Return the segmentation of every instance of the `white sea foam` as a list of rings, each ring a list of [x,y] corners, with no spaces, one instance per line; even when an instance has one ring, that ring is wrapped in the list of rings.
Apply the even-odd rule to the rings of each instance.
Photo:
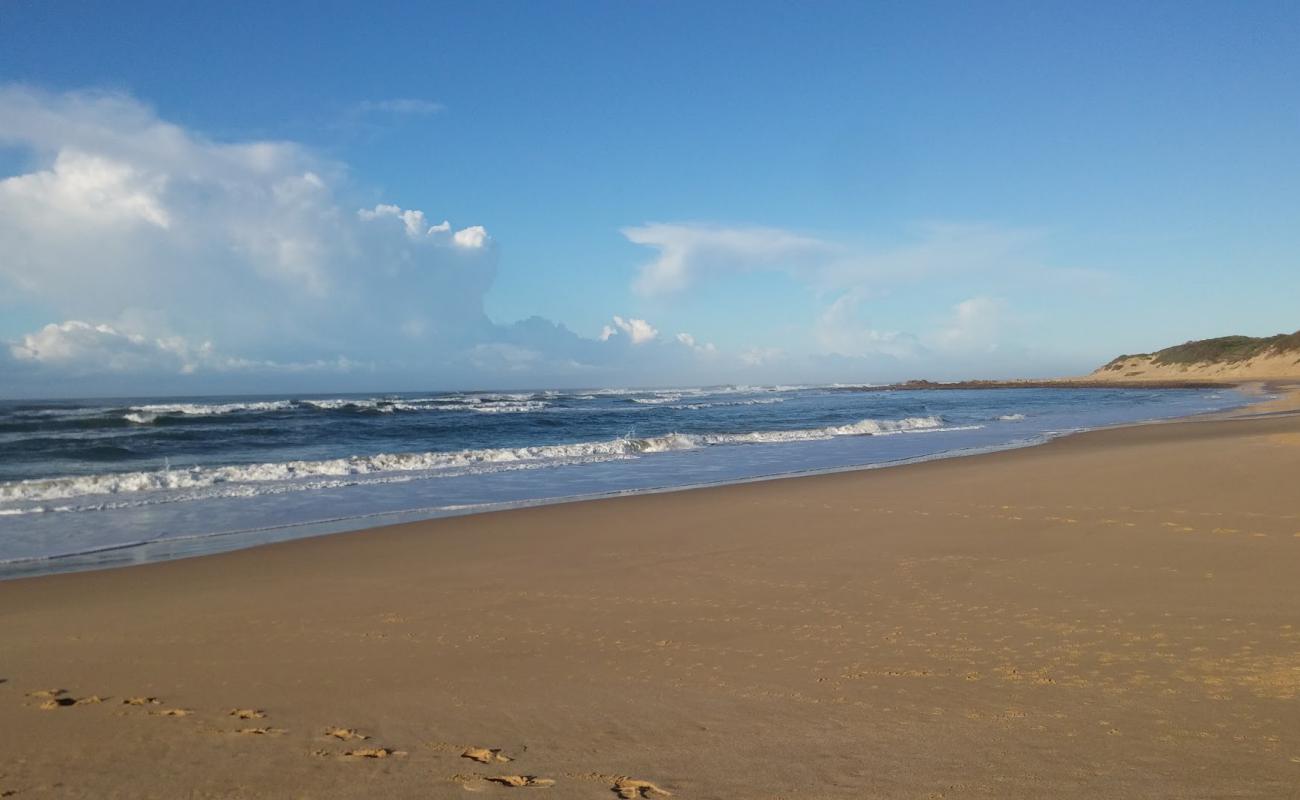
[[[350,409],[383,413],[408,412],[453,412],[472,411],[484,413],[517,413],[540,410],[547,406],[546,402],[538,400],[510,400],[515,395],[492,395],[486,396],[417,398],[408,400],[393,400],[380,398],[360,399],[345,398],[306,400],[300,401],[305,405],[321,410],[332,411]],[[532,395],[518,395],[525,398]]]
[[[520,402],[536,400],[547,395],[547,393],[540,394],[528,392],[529,393],[478,393],[458,396],[460,401],[475,404],[487,402]]]
[[[502,402],[475,404],[467,406],[468,410],[480,413],[523,413],[541,410],[549,405],[543,401],[525,401],[516,403]]]
[[[1018,421],[1023,420],[1026,418],[1024,414],[1020,413],[1015,413],[998,416],[998,419],[1002,421]]]
[[[595,400],[602,396],[627,396],[637,404],[664,405],[692,398],[704,398],[718,395],[791,391],[802,387],[772,387],[729,386],[706,389],[698,388],[664,389],[603,389],[574,394],[553,390],[534,392],[503,392],[435,395],[430,397],[410,398],[399,397],[286,399],[282,400],[218,403],[180,403],[131,406],[123,417],[136,424],[150,424],[163,415],[196,416],[213,416],[230,414],[283,411],[301,408],[326,411],[351,410],[385,413],[401,412],[427,412],[472,410],[484,413],[521,413],[542,410],[554,399]]]
[[[358,399],[328,399],[326,400],[306,400],[302,401],[304,405],[320,410],[329,411],[349,410],[364,411],[373,411],[381,413],[393,413],[400,410],[439,410],[435,407],[424,407],[411,404],[375,399],[364,400]]]
[[[286,410],[293,407],[293,401],[288,400],[239,403],[205,404],[188,403],[166,404],[156,404],[131,407],[130,411],[142,414],[205,416],[245,412],[260,412]]]
[[[699,410],[717,407],[758,405],[765,405],[782,403],[786,400],[783,398],[756,398],[747,400],[727,401],[694,403],[684,404],[675,408],[694,410]]]
[[[727,386],[701,387],[662,387],[653,389],[611,388],[596,389],[585,391],[584,395],[595,396],[617,396],[659,397],[672,396],[677,398],[686,397],[701,397],[734,394],[751,394],[793,391],[809,387],[781,386],[773,386],[729,385]]]
[[[734,434],[701,434],[694,438],[707,445],[726,444],[793,442],[823,440],[841,436],[881,435],[941,429],[942,422],[940,418],[932,416],[891,420],[880,420],[866,419],[848,425],[780,431],[768,431]]]
[[[153,470],[0,482],[0,504],[33,504],[91,496],[201,490],[211,487],[260,494],[266,490],[238,487],[295,484],[322,478],[338,478],[399,473],[426,473],[430,477],[447,470],[531,464],[553,464],[635,457],[640,455],[720,445],[755,444],[822,440],[842,436],[878,435],[945,430],[939,417],[922,417],[897,420],[861,420],[852,424],[811,429],[730,433],[694,434],[675,433],[645,438],[628,437],[602,441],[509,448],[472,449],[444,452],[388,453],[312,461],[301,460],[271,463]],[[304,484],[293,488],[312,488]]]
[[[392,413],[398,411],[431,411],[444,410],[446,406],[438,404],[432,404],[426,400],[399,401],[380,398],[359,399],[355,398],[336,398],[332,399],[308,399],[300,401],[303,405],[320,410],[333,411],[348,409],[386,413]]]

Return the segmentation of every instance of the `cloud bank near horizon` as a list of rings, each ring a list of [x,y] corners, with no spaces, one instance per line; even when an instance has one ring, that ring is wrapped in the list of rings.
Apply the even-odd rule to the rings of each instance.
[[[115,384],[174,390],[254,387],[271,379],[294,385],[383,383],[505,385],[822,380],[864,375],[893,377],[994,352],[1013,313],[997,296],[976,294],[922,333],[876,330],[864,320],[877,287],[960,273],[998,272],[1032,280],[1087,280],[1089,275],[1041,269],[1022,255],[1038,234],[980,226],[928,226],[916,242],[877,251],[777,228],[655,222],[622,230],[628,241],[656,252],[632,282],[629,301],[683,294],[706,282],[761,271],[788,273],[825,300],[802,346],[756,342],[729,353],[687,331],[663,332],[642,315],[618,313],[589,338],[539,316],[504,325],[488,318],[483,301],[495,282],[500,254],[488,226],[477,220],[454,221],[390,203],[363,202],[346,166],[291,141],[218,142],[166,120],[130,95],[108,92],[54,92],[0,85],[0,146],[21,153],[29,167],[0,180],[0,286],[12,303],[49,320],[0,344],[0,390],[10,393],[46,386],[74,389],[103,374],[142,380]],[[435,114],[435,104],[396,101],[374,111]]]
[[[127,95],[99,92],[52,93],[12,86],[0,89],[0,145],[21,150],[35,165],[30,171],[0,179],[0,281],[13,299],[48,312],[55,320],[8,343],[0,367],[20,378],[122,373],[191,375],[205,373],[403,372],[446,373],[460,378],[526,371],[581,374],[616,360],[620,343],[646,344],[648,324],[635,319],[627,337],[598,345],[544,320],[497,326],[484,313],[482,300],[494,281],[498,255],[485,225],[431,222],[422,211],[385,203],[356,208],[345,168],[291,142],[215,142],[159,118],[151,109]]]

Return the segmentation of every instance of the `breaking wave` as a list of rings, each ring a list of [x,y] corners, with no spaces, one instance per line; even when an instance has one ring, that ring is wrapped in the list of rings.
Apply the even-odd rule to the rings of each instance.
[[[88,497],[145,493],[187,492],[186,500],[214,496],[212,492],[194,490],[218,489],[224,495],[236,490],[249,495],[317,487],[319,479],[353,479],[359,476],[398,475],[440,477],[450,470],[490,471],[526,465],[545,466],[638,457],[642,455],[724,445],[761,444],[823,440],[843,436],[861,436],[968,429],[979,426],[943,427],[942,419],[936,416],[887,420],[865,419],[851,424],[808,429],[778,430],[737,433],[677,433],[639,438],[630,436],[610,440],[509,448],[470,449],[442,452],[386,453],[320,460],[307,460],[110,473],[0,482],[0,503],[13,504],[47,503]],[[5,514],[42,512],[49,510],[86,510],[91,505],[50,508],[43,506],[2,510]],[[156,502],[175,502],[163,497]]]
[[[126,417],[130,419],[134,416],[155,418],[161,415],[209,416],[237,413],[279,411],[294,408],[294,402],[290,400],[240,403],[204,404],[188,403],[164,404],[154,404],[131,407]]]
[[[447,412],[470,411],[485,413],[522,413],[546,409],[548,403],[532,394],[494,394],[486,395],[451,396],[409,399],[365,398],[340,398],[285,400],[239,403],[219,403],[209,404],[195,403],[155,404],[130,407],[121,417],[132,423],[142,425],[154,423],[161,417],[206,417],[301,410],[333,412],[349,412],[390,414],[400,412]]]
[[[516,403],[502,402],[483,404],[470,404],[465,407],[469,410],[480,413],[525,413],[544,409],[549,405],[543,401],[525,401]]]
[[[782,402],[784,398],[774,397],[728,400],[717,398],[738,394],[782,394],[809,388],[798,386],[759,386],[737,385],[711,388],[648,389],[603,389],[574,392],[561,391],[454,393],[418,398],[394,397],[350,397],[283,399],[240,402],[194,402],[158,403],[114,409],[80,409],[67,412],[41,411],[42,415],[65,413],[75,416],[109,415],[137,425],[151,425],[163,417],[201,418],[264,413],[306,411],[373,413],[471,411],[481,413],[529,413],[548,409],[553,402],[579,402],[596,400],[602,397],[623,398],[637,405],[695,410],[726,405],[758,405]]]
[[[758,398],[745,400],[733,401],[690,403],[672,407],[676,408],[691,410],[700,410],[717,407],[760,405],[768,405],[781,403],[785,402],[784,398]]]

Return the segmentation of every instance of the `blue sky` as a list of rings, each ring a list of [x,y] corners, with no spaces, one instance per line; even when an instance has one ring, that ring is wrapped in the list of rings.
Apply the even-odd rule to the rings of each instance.
[[[1300,89],[1300,8],[1293,3],[818,3],[126,4],[7,2],[0,12],[0,352],[0,395],[568,385],[875,380],[1059,374],[1085,370],[1115,355],[1223,333],[1267,334],[1300,328]],[[398,215],[422,211],[416,226]]]

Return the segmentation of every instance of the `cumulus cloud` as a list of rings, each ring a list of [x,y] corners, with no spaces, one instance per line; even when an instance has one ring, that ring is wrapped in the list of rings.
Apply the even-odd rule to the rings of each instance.
[[[712,277],[766,271],[790,275],[828,303],[810,330],[785,327],[770,345],[725,354],[687,332],[664,336],[644,318],[615,316],[596,340],[539,317],[497,325],[484,312],[484,297],[494,282],[499,248],[480,220],[455,220],[453,197],[437,215],[376,198],[368,189],[351,184],[349,168],[297,143],[282,141],[218,141],[166,120],[136,98],[113,92],[52,92],[0,84],[0,147],[18,153],[25,168],[0,177],[0,300],[52,323],[0,343],[0,385],[11,392],[6,376],[114,374],[125,390],[139,391],[134,374],[214,376],[313,373],[335,380],[340,372],[382,376],[369,386],[572,382],[695,382],[782,380],[797,374],[835,379],[810,358],[922,358],[945,352],[953,359],[997,349],[1008,317],[993,276],[1016,280],[1054,275],[1086,282],[1089,273],[1045,268],[1033,253],[1039,234],[987,226],[924,226],[906,243],[883,249],[775,227],[653,223],[623,229],[627,240],[654,250],[633,285],[643,295],[664,296],[682,292]],[[946,318],[911,336],[870,323],[866,301],[873,287],[965,275],[988,279]],[[409,99],[373,102],[365,110],[393,114],[433,113],[432,104]],[[233,386],[215,381],[166,385],[172,391]],[[261,390],[266,386],[250,379],[241,390]]]
[[[280,363],[245,359],[221,354],[207,341],[196,343],[179,336],[151,337],[122,330],[107,324],[93,324],[78,320],[69,320],[62,323],[51,323],[9,345],[9,356],[19,364],[67,375],[84,375],[106,373],[170,373],[186,375],[202,370],[222,372],[265,370],[297,372],[311,370],[348,371],[357,365],[345,357],[307,362]]]
[[[168,350],[137,342],[128,348],[121,336],[142,336],[145,343],[171,340],[209,342],[260,364],[314,363],[322,352],[355,360],[389,359],[404,366],[444,362],[496,333],[483,310],[483,297],[495,277],[495,256],[487,230],[476,224],[453,232],[450,221],[431,226],[423,211],[385,203],[357,211],[344,167],[292,142],[217,142],[159,118],[149,107],[124,94],[98,92],[49,93],[21,86],[0,86],[0,145],[24,150],[34,167],[0,179],[0,289],[11,301],[48,309],[55,318],[88,323],[40,335],[118,342],[124,355],[105,363],[143,363],[147,351],[166,361]],[[199,370],[212,365],[193,350],[186,363]],[[113,321],[130,318],[141,322],[124,335]],[[394,345],[396,337],[421,344],[406,351]],[[23,339],[22,353],[48,352],[30,348]]]
[[[11,392],[135,391],[264,391],[269,386],[338,386],[339,372],[378,390],[395,386],[629,382],[701,380],[683,356],[681,339],[664,341],[655,327],[640,317],[614,317],[602,343],[537,317],[506,325],[493,323],[484,312],[484,297],[494,281],[498,254],[488,228],[469,219],[459,224],[402,204],[380,201],[349,182],[347,168],[293,142],[214,140],[159,117],[151,108],[126,94],[99,92],[50,93],[26,87],[0,85],[0,145],[19,151],[29,166],[0,180],[0,297],[14,306],[46,312],[51,324],[0,342],[0,386]],[[299,376],[272,384],[261,376]],[[80,384],[63,379],[88,375]],[[712,345],[694,343],[696,353]]]
[[[71,149],[59,153],[49,169],[0,181],[0,202],[16,213],[22,213],[30,220],[56,229],[86,226],[100,228],[138,224],[155,226],[164,230],[170,227],[170,214],[161,206],[160,196],[166,185],[166,176],[142,174],[129,165]]]
[[[487,244],[488,236],[486,229],[482,226],[475,225],[462,229],[456,231],[452,238],[455,245],[462,248],[471,250],[483,248]]]
[[[196,347],[180,337],[153,339],[137,334],[127,334],[105,324],[94,325],[82,321],[72,320],[63,323],[47,325],[38,331],[26,335],[10,346],[11,355],[16,361],[65,368],[78,372],[111,371],[174,371],[184,373],[193,372],[200,362],[213,358],[211,343],[206,342]]]
[[[429,225],[423,211],[414,209],[403,209],[399,206],[391,204],[379,204],[370,209],[362,208],[357,211],[358,218],[368,222],[389,219],[400,221],[408,237],[414,240],[440,236],[451,232],[451,223],[446,220],[435,225]],[[450,236],[450,242],[453,246],[469,250],[480,249],[488,245],[489,238],[486,228],[480,225],[475,225],[458,230]]]
[[[644,319],[631,318],[627,319],[616,315],[612,318],[613,326],[608,325],[604,326],[599,337],[601,341],[606,341],[621,334],[627,335],[633,345],[641,345],[655,340],[660,332]]]
[[[357,214],[360,219],[366,221],[372,221],[390,217],[401,221],[408,236],[414,238],[448,230],[450,226],[450,222],[445,222],[438,226],[429,226],[425,218],[424,212],[419,210],[405,210],[396,205],[390,204],[378,204],[372,209],[358,209]]]

